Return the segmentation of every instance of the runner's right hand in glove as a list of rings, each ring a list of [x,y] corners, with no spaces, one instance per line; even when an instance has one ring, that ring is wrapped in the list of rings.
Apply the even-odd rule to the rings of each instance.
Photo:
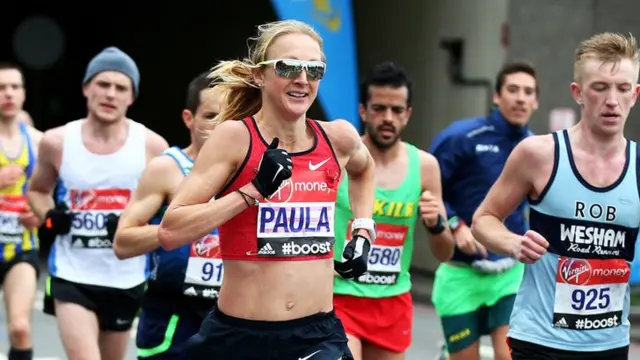
[[[368,267],[368,257],[371,245],[370,241],[362,235],[354,235],[352,239],[346,243],[343,253],[343,257],[346,261],[340,262],[334,260],[334,269],[342,278],[349,279],[358,278],[366,272]]]
[[[292,176],[293,163],[288,152],[282,149],[278,149],[279,140],[276,136],[263,154],[259,166],[257,174],[252,183],[258,191],[263,197],[267,198],[277,191],[281,184]]]
[[[72,220],[72,215],[69,209],[66,204],[62,203],[58,203],[55,207],[48,211],[45,215],[44,224],[45,228],[49,231],[54,235],[62,235],[67,234],[70,232]]]

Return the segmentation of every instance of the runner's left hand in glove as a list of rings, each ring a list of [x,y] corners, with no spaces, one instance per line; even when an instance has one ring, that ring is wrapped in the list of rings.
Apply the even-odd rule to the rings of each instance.
[[[334,269],[342,278],[349,279],[357,278],[364,274],[367,270],[368,264],[368,257],[371,245],[370,241],[362,235],[354,235],[352,239],[346,245],[343,252],[343,257],[346,261],[340,262],[334,260]]]
[[[120,217],[117,215],[112,213],[107,215],[106,220],[106,228],[109,240],[113,240],[114,239]]]

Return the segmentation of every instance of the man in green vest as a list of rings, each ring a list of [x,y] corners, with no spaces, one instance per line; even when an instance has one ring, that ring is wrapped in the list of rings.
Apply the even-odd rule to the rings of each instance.
[[[439,165],[433,156],[401,140],[401,135],[411,115],[412,84],[403,70],[390,63],[382,63],[372,69],[361,85],[359,110],[365,127],[365,133],[362,139],[376,162],[376,196],[374,210],[374,219],[377,225],[377,237],[369,252],[368,272],[352,281],[335,277],[334,304],[336,313],[344,325],[355,360],[401,360],[410,344],[413,316],[413,302],[410,294],[411,284],[409,269],[412,257],[414,228],[419,217],[432,235],[430,245],[435,256],[441,261],[447,261],[453,254],[454,242],[446,222],[446,214],[441,195],[441,185]],[[345,244],[350,240],[349,229],[353,215],[349,207],[348,190],[348,179],[345,175],[338,191],[336,207],[336,231],[335,258],[340,262]]]

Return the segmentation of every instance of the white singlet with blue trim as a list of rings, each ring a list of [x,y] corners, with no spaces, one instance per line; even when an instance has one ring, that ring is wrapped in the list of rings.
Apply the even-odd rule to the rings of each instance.
[[[71,282],[122,289],[129,289],[146,281],[146,256],[143,255],[123,260],[117,258],[112,247],[113,240],[107,236],[106,217],[111,213],[119,215],[126,206],[146,165],[146,129],[142,124],[129,120],[129,133],[124,145],[114,153],[106,155],[94,154],[85,148],[82,138],[82,125],[85,120],[76,120],[65,125],[62,158],[59,175],[63,189],[61,193],[62,200],[72,212],[72,225],[70,233],[57,236],[49,256],[49,269],[51,275]]]

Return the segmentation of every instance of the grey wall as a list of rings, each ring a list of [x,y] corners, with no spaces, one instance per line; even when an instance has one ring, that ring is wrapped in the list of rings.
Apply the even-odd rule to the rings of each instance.
[[[406,140],[427,151],[433,137],[454,119],[484,114],[487,105],[485,89],[465,88],[452,85],[446,73],[448,53],[438,47],[440,40],[447,37],[464,37],[467,55],[464,64],[464,71],[468,77],[493,79],[506,55],[500,43],[500,29],[507,16],[507,0],[395,0],[392,7],[385,1],[357,0],[355,4],[356,26],[361,71],[381,61],[392,60],[404,66],[415,81],[414,98],[414,112],[404,136]],[[434,271],[438,264],[428,249],[428,237],[422,227],[418,227],[416,234],[416,248],[413,264],[416,268],[429,271]]]
[[[508,59],[524,58],[533,62],[539,69],[541,78],[539,83],[541,91],[540,107],[532,120],[532,126],[536,132],[548,132],[548,116],[550,108],[570,106],[578,110],[570,94],[569,88],[573,71],[573,53],[579,42],[599,32],[612,32],[633,33],[636,37],[640,37],[640,23],[636,15],[640,12],[640,2],[631,0],[510,0],[508,19],[511,29],[511,45],[508,52]],[[634,140],[640,136],[640,112],[637,108],[631,115],[627,127],[626,135]]]

